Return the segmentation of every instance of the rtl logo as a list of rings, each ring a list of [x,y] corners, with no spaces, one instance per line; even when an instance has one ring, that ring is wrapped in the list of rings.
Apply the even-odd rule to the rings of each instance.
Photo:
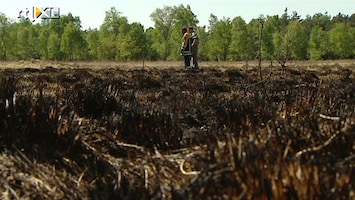
[[[58,7],[41,7],[33,6],[31,10],[28,9],[28,8],[19,11],[19,15],[18,18],[24,17],[27,19],[31,19],[32,21],[33,22],[37,20],[38,19],[59,19],[60,15],[60,8]]]

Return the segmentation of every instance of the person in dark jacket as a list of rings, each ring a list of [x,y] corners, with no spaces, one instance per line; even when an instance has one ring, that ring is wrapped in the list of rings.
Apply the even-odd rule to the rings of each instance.
[[[193,27],[189,27],[189,32],[191,35],[190,39],[191,41],[191,55],[194,69],[199,69],[198,60],[198,50],[199,42],[199,38],[197,34],[194,30]]]

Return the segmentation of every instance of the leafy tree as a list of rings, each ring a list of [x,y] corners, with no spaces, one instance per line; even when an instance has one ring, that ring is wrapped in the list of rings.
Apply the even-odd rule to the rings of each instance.
[[[40,39],[40,34],[42,27],[38,24],[34,25],[31,25],[29,28],[29,39],[28,43],[30,47],[31,51],[31,58],[33,58],[37,59],[41,58],[41,54]]]
[[[305,28],[301,24],[299,20],[290,21],[285,29],[281,28],[279,32],[274,33],[273,37],[273,41],[275,49],[273,57],[277,60],[282,67],[284,67],[287,61],[291,59],[306,59],[307,57],[308,40],[305,32]]]
[[[75,16],[75,17],[70,13],[67,15],[63,15],[58,19],[42,20],[42,27],[46,29],[41,31],[40,37],[42,41],[40,42],[41,46],[41,53],[50,59],[60,60],[65,59],[74,59],[75,50],[77,55],[79,49],[70,49],[70,46],[79,46],[83,44],[83,40],[78,37],[74,40],[73,44],[69,44],[70,40],[68,36],[72,37],[78,33],[73,34],[70,29],[72,29],[81,32],[81,21],[79,17]],[[62,41],[62,38],[65,38],[65,41]],[[47,35],[48,39],[45,38]],[[47,48],[44,46],[47,45]]]
[[[313,61],[314,60],[326,59],[329,54],[329,35],[327,31],[323,30],[323,28],[318,26],[315,26],[312,30],[310,37],[309,48],[310,57]]]
[[[39,39],[40,25],[32,25],[30,21],[24,19],[17,23],[12,24],[12,37],[14,42],[11,46],[12,51],[12,55],[14,59],[21,59],[40,58],[40,44]]]
[[[130,30],[130,24],[128,24],[128,19],[125,17],[121,17],[118,19],[120,24],[119,28],[118,33],[116,36],[117,47],[116,58],[118,60],[126,60],[131,56],[129,52],[129,49],[132,48],[132,47],[129,40],[130,40],[129,32]]]
[[[310,15],[306,15],[306,18],[301,22],[305,29],[306,34],[309,38],[310,37],[313,26],[313,24],[312,17]]]
[[[159,55],[157,51],[158,48],[153,45],[158,44],[153,42],[159,40],[159,38],[157,31],[154,28],[150,27],[145,31],[146,41],[147,50],[146,57],[149,60],[158,60],[159,56]]]
[[[50,32],[48,28],[46,26],[42,26],[40,30],[38,42],[39,46],[39,54],[41,58],[45,59],[49,59],[49,51],[48,44]]]
[[[208,32],[211,33],[215,31],[216,26],[218,22],[218,20],[217,16],[216,16],[212,14],[210,14],[209,23]]]
[[[330,42],[331,50],[334,55],[339,58],[351,58],[353,55],[353,49],[354,37],[352,29],[347,25],[344,23],[337,23],[334,28],[330,30]]]
[[[120,56],[125,60],[130,59],[128,60],[132,60],[143,59],[147,53],[146,41],[146,37],[144,31],[144,27],[139,23],[131,23],[130,26],[128,34],[123,35],[126,37],[121,41],[121,52],[120,50],[121,55]]]
[[[28,44],[28,39],[32,39],[30,38],[29,37],[29,29],[30,23],[28,20],[24,20],[23,22],[16,24],[16,32],[17,30],[16,39],[16,44],[14,45],[16,54],[15,57],[17,59],[27,59],[31,57],[31,49],[29,45]]]
[[[206,33],[206,28],[205,26],[203,27],[197,27],[196,33],[197,31],[199,38],[199,59],[202,60],[209,60],[208,54],[209,46],[208,48],[209,39],[209,35],[207,31]]]
[[[333,24],[342,23],[346,23],[348,20],[349,16],[345,14],[341,13],[338,13],[337,15],[332,18],[332,20]]]
[[[247,60],[252,59],[251,57],[253,49],[252,48],[251,38],[249,36],[246,22],[240,17],[237,17],[232,20],[231,25],[232,25],[231,32],[231,33],[230,56],[232,60]]]
[[[111,7],[110,10],[106,11],[106,15],[105,16],[104,21],[100,28],[102,31],[112,33],[117,35],[119,33],[121,24],[121,15],[122,13],[118,11],[115,7]]]
[[[115,7],[111,7],[110,10],[106,11],[106,13],[103,24],[100,27],[100,44],[101,44],[99,53],[99,57],[103,59],[114,60],[115,60],[117,55],[118,50],[117,43],[118,45],[117,38],[117,37],[120,31],[120,28],[122,19],[119,19],[122,17],[120,11],[119,13]]]
[[[173,19],[174,29],[175,27],[177,31],[181,31],[181,28],[184,27],[193,26],[191,27],[196,27],[199,21],[198,21],[197,17],[192,11],[190,6],[188,4],[185,8],[185,6],[181,4],[178,6],[174,6],[172,10],[173,15]]]
[[[257,19],[252,19],[249,23],[247,27],[249,36],[250,38],[251,50],[252,48],[251,53],[252,53],[250,57],[253,59],[257,58],[259,49],[259,45],[260,27],[260,21]]]
[[[65,58],[71,60],[76,59],[80,59],[84,58],[85,55],[87,50],[87,44],[79,28],[75,26],[73,22],[69,22],[66,26],[63,33],[61,43],[60,50]]]
[[[288,14],[288,8],[286,7],[282,16],[281,17],[281,28],[282,30],[286,30],[286,28],[288,25],[290,20],[290,16]]]
[[[88,51],[89,49],[88,55],[89,59],[95,60],[100,59],[99,54],[101,44],[100,37],[100,32],[96,29],[89,29],[87,32],[86,36],[86,40],[88,45]]]
[[[158,37],[158,40],[154,41],[153,47],[156,49],[162,59],[165,60],[167,59],[170,53],[169,43],[173,30],[174,21],[173,14],[173,8],[165,5],[163,9],[156,9],[150,16],[153,21],[155,25],[155,30]]]
[[[100,46],[99,57],[104,60],[115,60],[117,52],[117,48],[116,37],[114,34],[106,34],[102,32],[100,30]],[[106,38],[105,36],[106,35]]]
[[[348,22],[349,20],[349,24],[351,27],[355,27],[355,13],[354,13],[349,17]]]
[[[263,35],[262,45],[262,49],[263,57],[267,59],[273,59],[273,56],[275,51],[275,47],[273,42],[273,38],[274,34],[280,32],[281,30],[281,20],[278,15],[273,15],[275,16],[268,16],[265,21]]]
[[[303,60],[307,58],[308,39],[306,34],[305,33],[305,28],[301,25],[302,24],[298,21],[295,20],[290,22],[287,28],[287,36],[285,36],[289,39],[290,51],[292,58],[298,60]]]
[[[295,11],[293,11],[291,16],[290,17],[290,21],[302,21],[301,18],[300,14],[299,16],[298,13]]]
[[[213,44],[212,36],[215,31],[216,27],[217,22],[218,24],[218,20],[217,16],[216,16],[211,13],[210,15],[209,22],[208,30],[207,31],[208,39],[206,51],[207,56],[209,59],[210,60],[218,60],[217,56],[212,52],[215,51],[210,49],[212,48],[210,48]]]
[[[0,13],[0,59],[2,60],[6,60],[7,58],[7,54],[9,41],[8,40],[8,34],[10,23],[9,19],[2,13]]]
[[[276,33],[275,33],[273,37],[273,41],[275,48],[274,55],[274,59],[276,59],[282,67],[285,67],[285,65],[291,58],[291,49],[290,36],[288,33],[284,33],[281,31]]]
[[[100,27],[99,34],[100,32],[100,43],[99,56],[101,59],[110,60],[123,59],[121,58],[127,57],[123,54],[126,50],[127,46],[126,38],[127,40],[127,35],[129,31],[129,26],[127,17],[121,16],[121,12],[117,11],[116,7],[111,7],[110,10],[106,11],[106,15],[103,23]]]
[[[322,28],[324,30],[328,31],[332,28],[332,24],[330,16],[326,13],[324,14],[318,13],[313,15],[312,22],[313,26],[318,26]]]
[[[145,59],[148,51],[147,50],[147,41],[143,25],[142,25],[139,23],[132,23],[130,26],[130,30],[128,36],[129,36],[128,41],[130,43],[131,47],[129,48],[130,52],[130,57],[128,57],[132,60],[141,59]]]
[[[197,27],[198,19],[189,5],[181,4],[177,6],[165,6],[160,9],[156,9],[150,16],[155,25],[145,31],[140,23],[129,24],[127,17],[122,16],[116,8],[112,7],[107,11],[103,24],[97,29],[82,30],[80,18],[71,14],[62,15],[60,19],[43,19],[40,24],[33,24],[24,18],[14,22],[0,12],[0,60],[6,60],[37,58],[48,59],[135,60],[139,59],[164,60],[176,60],[180,59],[179,53],[181,37],[181,28],[193,26],[200,37],[200,46],[199,55],[202,60],[233,60],[256,59],[259,51],[259,44],[260,24],[258,19],[252,19],[248,24],[240,17],[219,19],[211,13],[208,27]],[[295,10],[289,15],[287,7],[281,16],[269,16],[265,19],[262,42],[262,59],[277,59],[282,66],[290,59],[318,59],[355,58],[355,13],[350,16],[340,13],[332,18],[326,13],[317,13],[312,16],[307,15],[304,21]]]
[[[66,58],[67,59],[72,60],[74,55],[73,56],[74,48],[74,44],[72,40],[73,40],[74,30],[74,25],[71,23],[70,23],[65,27],[64,32],[62,35],[60,50],[61,50]]]
[[[62,36],[64,32],[65,27],[70,23],[73,23],[75,27],[80,29],[81,27],[81,21],[79,17],[75,16],[75,17],[70,13],[67,14],[69,15],[61,15],[59,19],[46,19],[42,20],[42,25],[46,26],[48,25],[50,30],[55,32],[60,36]]]
[[[52,60],[60,60],[64,58],[63,53],[60,51],[61,41],[60,37],[61,38],[59,34],[53,31],[49,33],[49,35],[47,43],[48,53],[48,58]]]
[[[230,45],[232,38],[231,31],[232,27],[231,20],[228,18],[223,18],[216,23],[214,27],[212,26],[214,25],[210,24],[210,27],[212,27],[212,30],[210,34],[209,45],[209,57],[214,58],[218,61],[222,60],[225,61],[227,60],[230,50]]]
[[[6,44],[6,59],[11,60],[15,60],[24,59],[21,57],[21,53],[24,53],[18,48],[22,48],[20,45],[20,43],[24,43],[22,42],[27,39],[26,35],[24,39],[21,38],[22,34],[18,34],[24,29],[21,28],[24,28],[23,24],[21,25],[25,20],[20,20],[20,22],[18,23],[10,23],[10,24],[6,29],[6,39],[5,37]],[[22,41],[19,41],[19,39],[22,39]]]

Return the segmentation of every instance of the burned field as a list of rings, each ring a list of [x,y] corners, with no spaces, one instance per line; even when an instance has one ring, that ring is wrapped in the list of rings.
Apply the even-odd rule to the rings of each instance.
[[[139,69],[123,70],[114,68],[97,70],[89,69],[61,69],[49,67],[41,69],[26,68],[22,69],[3,69],[0,73],[0,194],[3,199],[184,199],[355,199],[355,194],[355,113],[355,79],[353,70],[337,66],[315,70],[295,69],[275,70],[265,68],[262,80],[255,69],[205,69],[197,73],[188,73],[183,70],[171,69]]]

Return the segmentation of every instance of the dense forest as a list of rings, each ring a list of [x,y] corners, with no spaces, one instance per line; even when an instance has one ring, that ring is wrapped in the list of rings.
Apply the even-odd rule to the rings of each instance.
[[[335,16],[331,16],[326,13],[318,13],[301,18],[296,11],[288,12],[287,7],[282,15],[262,16],[247,23],[243,18],[238,16],[232,19],[223,17],[221,20],[211,13],[208,27],[197,27],[199,21],[189,6],[181,5],[177,6],[166,6],[156,9],[150,16],[154,23],[154,27],[145,28],[141,23],[128,23],[128,19],[114,7],[107,11],[102,25],[97,29],[82,30],[80,18],[71,14],[63,15],[58,19],[44,20],[40,23],[34,24],[24,18],[17,20],[10,19],[0,12],[0,60],[21,60],[32,59],[55,60],[113,60],[118,61],[141,60],[176,60],[180,59],[179,53],[181,37],[181,27],[194,26],[200,38],[200,59],[205,60],[221,61],[232,60],[253,60],[259,57],[259,48],[261,47],[262,59],[282,61],[293,60],[301,60],[350,59],[355,58],[355,13],[348,15],[340,13]]]

